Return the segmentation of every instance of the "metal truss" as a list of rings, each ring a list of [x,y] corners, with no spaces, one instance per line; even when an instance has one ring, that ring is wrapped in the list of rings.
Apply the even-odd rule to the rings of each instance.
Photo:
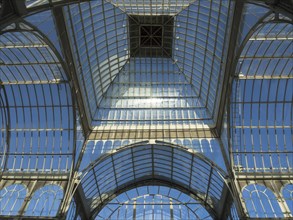
[[[130,126],[118,125],[92,126],[92,114],[87,110],[86,99],[82,92],[82,84],[79,80],[79,69],[74,52],[74,47],[70,36],[65,9],[68,5],[88,2],[88,0],[50,1],[24,9],[25,1],[13,0],[8,3],[1,3],[0,14],[0,34],[21,31],[20,24],[31,26],[27,32],[36,31],[41,37],[44,44],[26,45],[31,48],[40,48],[47,46],[52,49],[59,60],[67,78],[49,84],[56,84],[56,88],[65,85],[70,86],[74,119],[75,120],[75,107],[77,107],[85,140],[78,152],[74,144],[70,169],[65,172],[54,172],[53,165],[45,172],[23,172],[19,170],[7,171],[8,158],[14,156],[13,151],[6,155],[4,168],[0,176],[0,189],[13,184],[23,184],[27,186],[28,192],[18,214],[14,219],[41,219],[43,217],[23,217],[31,197],[36,190],[48,184],[55,184],[64,187],[64,197],[57,217],[44,217],[43,219],[53,219],[64,218],[73,198],[78,205],[79,213],[83,219],[94,219],[97,214],[118,195],[124,193],[128,190],[142,186],[157,185],[172,187],[191,196],[199,201],[211,214],[216,219],[224,219],[230,214],[229,209],[235,204],[240,219],[249,219],[245,202],[242,196],[243,190],[247,185],[254,184],[264,185],[275,193],[285,219],[292,217],[288,206],[282,196],[281,189],[286,184],[292,184],[292,168],[286,172],[273,172],[266,166],[263,172],[247,172],[248,168],[234,162],[235,155],[261,155],[265,152],[246,151],[242,149],[247,146],[228,141],[230,160],[224,156],[225,165],[229,165],[226,172],[211,161],[187,148],[182,149],[178,146],[161,143],[154,143],[154,140],[194,138],[203,139],[219,139],[223,131],[224,114],[228,105],[228,140],[235,140],[234,130],[239,129],[290,129],[293,125],[243,125],[236,120],[235,111],[230,106],[251,104],[255,102],[232,99],[232,93],[239,91],[234,88],[236,80],[243,82],[259,80],[293,80],[292,75],[258,75],[238,74],[239,59],[261,58],[266,59],[291,59],[290,55],[277,57],[273,55],[266,57],[245,54],[241,52],[249,42],[250,37],[257,31],[260,26],[272,20],[265,20],[273,11],[276,16],[275,21],[280,23],[286,21],[278,18],[280,13],[292,19],[293,10],[290,1],[269,1],[251,0],[233,1],[235,7],[230,34],[224,41],[229,42],[226,59],[223,78],[223,85],[220,90],[219,108],[217,112],[212,112],[216,123],[207,125],[194,126],[190,125],[135,125]],[[93,140],[106,141],[110,140],[152,140],[148,143],[142,143],[115,149],[107,152],[89,164],[80,177],[80,167],[87,148],[87,143]],[[23,21],[23,17],[51,9],[53,14],[64,60],[49,39],[36,28]],[[244,40],[239,44],[239,37],[240,27],[244,6],[248,3],[263,5],[263,1],[270,11],[253,25]],[[187,172],[184,166],[190,155],[190,164],[199,161],[206,165],[199,165],[199,170],[203,169],[197,176],[203,175],[207,182],[206,188],[197,189],[192,184],[192,179],[194,166],[190,166]],[[20,80],[16,82],[0,82],[0,93],[5,86],[26,86],[32,83],[36,86],[44,86],[49,82],[43,79],[36,82],[26,80]],[[142,145],[147,145],[149,149],[140,149],[144,154],[149,156],[149,161],[142,159],[142,167],[135,164],[136,150]],[[5,143],[10,149],[11,132],[25,132],[26,128],[11,128],[9,124],[2,131],[7,133]],[[178,150],[186,158],[181,161],[181,174],[174,169],[177,158],[174,152]],[[101,170],[106,168],[114,172],[103,171],[113,176],[108,185],[104,188]],[[289,105],[291,100],[281,100],[277,101],[257,101],[258,104],[276,104]],[[130,175],[133,180],[125,183],[118,174],[124,165],[124,175]],[[6,116],[7,100],[0,100],[1,108],[1,114]],[[184,180],[184,172],[188,173],[189,182],[181,182],[174,178],[177,174]],[[256,38],[252,40],[293,40],[289,37],[282,38]],[[157,169],[170,170],[170,176],[166,177],[157,173]],[[4,65],[17,67],[30,65],[30,64],[14,62]],[[211,84],[201,77],[200,90],[204,82],[209,86],[206,95],[210,94]],[[160,153],[164,156],[169,156],[157,163],[155,159]],[[74,121],[73,141],[76,142],[76,121]],[[38,61],[39,65],[51,65],[57,62],[45,62]],[[16,24],[16,29],[4,30],[8,25]],[[58,132],[58,128],[48,128],[44,132]],[[119,164],[121,159],[129,160],[129,164]],[[27,46],[10,46],[15,49],[22,49]],[[144,177],[137,177],[140,171],[146,173]],[[116,78],[115,84],[120,85],[124,83]],[[164,162],[174,164],[169,167],[163,166]],[[2,219],[11,219],[11,216],[2,215]],[[96,197],[89,198],[90,193],[95,193]],[[221,151],[225,152],[225,148],[221,142]],[[279,154],[279,150],[267,152]],[[129,151],[130,158],[123,155]],[[99,108],[102,101],[97,99]],[[284,153],[292,154],[290,149]],[[24,104],[18,108],[27,108]],[[110,94],[109,99],[116,99]],[[163,145],[162,149],[155,145]],[[150,168],[147,172],[143,167]],[[10,49],[5,46],[0,49]],[[191,81],[193,76],[187,78]],[[48,155],[54,157],[54,153]],[[286,156],[288,162],[290,157]],[[131,60],[126,59],[126,63]],[[188,120],[194,122],[194,119]]]

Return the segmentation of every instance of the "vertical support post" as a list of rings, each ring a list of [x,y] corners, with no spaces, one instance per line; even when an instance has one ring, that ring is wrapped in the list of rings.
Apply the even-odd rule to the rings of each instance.
[[[133,202],[133,220],[136,220],[136,199],[134,199]]]

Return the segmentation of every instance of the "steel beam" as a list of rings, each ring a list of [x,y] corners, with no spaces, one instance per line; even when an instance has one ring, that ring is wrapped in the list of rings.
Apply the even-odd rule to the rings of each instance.
[[[31,181],[35,180],[42,181],[67,181],[69,177],[69,173],[61,173],[53,172],[47,171],[49,172],[3,172],[1,175],[1,180],[10,181]]]
[[[33,85],[31,84],[36,85],[53,84],[66,84],[69,82],[65,80],[37,80],[35,81],[23,81],[7,82],[8,81],[4,82],[0,82],[0,85]]]
[[[222,90],[220,99],[219,110],[216,125],[217,130],[218,128],[218,133],[221,134],[221,133],[223,118],[225,111],[225,107],[227,98],[230,94],[230,90],[232,89],[232,76],[234,76],[238,59],[235,56],[237,41],[242,14],[244,6],[244,3],[241,1],[235,1],[235,5],[233,17],[233,20],[231,28],[229,41],[227,58],[225,71]]]
[[[65,18],[61,7],[57,7],[52,9],[55,18],[57,30],[58,35],[61,42],[62,51],[63,51],[65,58],[67,69],[68,74],[70,77],[72,89],[72,94],[73,98],[77,100],[78,109],[79,111],[80,119],[85,137],[89,133],[90,133],[91,128],[89,120],[89,116],[87,116],[86,106],[82,96],[81,89],[79,85],[77,71],[75,67],[75,64],[73,55],[71,49],[70,40],[67,31],[67,27],[65,22]]]
[[[147,126],[145,127],[139,128],[139,126],[136,128],[127,128],[127,126],[123,129],[118,129],[114,126],[111,128],[105,128],[98,130],[93,130],[89,136],[89,140],[97,140],[120,139],[156,139],[191,138],[219,138],[219,134],[215,128],[188,128],[189,126],[184,127],[180,128],[171,128],[168,126],[161,128],[152,128]]]
[[[229,215],[231,207],[233,203],[233,198],[230,192],[230,190],[226,184],[223,188],[221,197],[220,201],[221,201],[216,209],[218,219],[227,219],[228,214]]]
[[[84,218],[81,219],[90,219],[90,209],[88,205],[87,204],[87,200],[85,196],[81,185],[78,185],[77,189],[74,195],[74,198],[77,205],[77,210],[78,210],[80,215]]]
[[[233,77],[235,74],[238,59],[236,56],[236,48],[239,31],[244,5],[244,1],[235,1],[235,5],[230,35],[228,49],[226,65],[221,94],[219,108],[218,117],[216,123],[216,127],[220,135],[222,131],[222,125],[224,118],[225,111],[225,107],[228,102],[229,105],[230,95],[232,88]],[[230,173],[232,180],[230,184],[231,186],[231,192],[233,195],[234,203],[238,213],[239,217],[241,218],[245,216],[242,203],[239,195],[240,192],[237,187],[237,184],[232,177],[234,175]],[[223,203],[228,202],[232,200],[231,195],[225,195],[224,193],[223,198],[227,201],[223,201]],[[223,207],[218,207],[218,214],[222,210],[224,212]],[[228,130],[230,127],[228,125]],[[221,218],[224,217],[220,215]],[[228,122],[229,124],[229,119]]]
[[[239,74],[238,79],[241,80],[256,80],[269,79],[267,80],[274,79],[278,79],[276,80],[285,79],[293,79],[293,76],[291,75],[284,76],[282,75],[277,76],[271,75],[273,76],[265,75],[247,75]]]
[[[65,59],[66,65],[66,69],[70,79],[72,95],[74,102],[76,99],[76,103],[79,111],[80,120],[83,130],[84,135],[87,136],[91,132],[90,117],[87,115],[86,104],[83,99],[79,83],[78,78],[75,62],[72,52],[70,43],[70,39],[68,35],[67,28],[63,11],[61,7],[54,7],[52,10],[56,23],[56,27],[59,38],[61,42],[61,48],[63,52]],[[86,202],[85,198],[80,198],[77,193],[76,198],[77,204],[81,204],[82,212],[84,219],[88,219],[88,212],[86,212]],[[63,214],[67,211],[68,205],[71,202],[67,199],[70,199],[71,190],[67,190],[65,197],[64,195],[65,200],[63,202],[61,206],[62,207],[61,214]],[[68,189],[72,189],[75,182],[68,182]]]
[[[292,180],[293,178],[293,173],[287,172],[289,173],[285,173],[277,172],[279,173],[267,172],[268,173],[259,172],[249,173],[237,172],[236,171],[235,176],[238,181],[243,181],[264,180]]]

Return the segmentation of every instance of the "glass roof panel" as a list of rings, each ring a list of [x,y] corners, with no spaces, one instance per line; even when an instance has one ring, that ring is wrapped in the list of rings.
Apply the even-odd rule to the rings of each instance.
[[[101,1],[91,2],[68,6],[65,11],[73,48],[76,60],[75,65],[79,73],[79,79],[92,127],[97,130],[104,129],[96,126],[129,125],[139,125],[190,124],[203,126],[208,125],[213,126],[216,117],[217,99],[222,82],[224,68],[221,63],[225,61],[226,52],[225,45],[230,26],[227,18],[230,11],[230,1],[213,1],[209,3],[202,1],[196,1],[175,16],[175,30],[174,35],[176,39],[173,44],[173,58],[167,61],[161,58],[143,59],[146,54],[129,58],[129,41],[131,36],[128,32],[128,20],[133,18],[108,2]],[[136,14],[136,18],[147,14]],[[178,91],[181,91],[180,98],[178,99]],[[137,7],[135,2],[132,7]]]
[[[138,125],[151,124],[185,124],[190,123],[195,124],[194,120],[202,119],[209,122],[210,117],[205,111],[205,107],[201,103],[191,84],[188,82],[183,74],[179,72],[178,66],[173,64],[172,60],[168,59],[148,58],[131,58],[129,62],[122,69],[104,95],[99,108],[95,116],[95,124],[99,125],[120,124],[134,124]]]
[[[270,10],[266,6],[262,5],[253,4],[245,3],[244,6],[242,18],[242,20],[240,28],[240,32],[238,36],[238,45],[241,45],[249,32],[254,26],[258,24],[258,23]]]
[[[292,53],[293,43],[292,44],[293,36],[293,25],[289,23],[275,23],[271,22],[263,25],[252,35],[246,44],[241,55],[238,64],[239,77],[244,78],[287,78],[292,76],[293,66],[292,68],[293,57]]]
[[[206,157],[215,162],[218,166],[224,170],[227,169],[222,156],[220,156],[221,154],[220,140],[215,138],[204,138],[200,139],[192,138],[186,138],[182,139],[178,138],[176,139],[163,139],[164,143],[168,143],[191,149],[197,152],[202,154]],[[113,151],[131,144],[138,143],[145,140],[142,139],[130,140],[109,139],[107,140],[91,140],[87,142],[85,150],[81,164],[79,170],[85,169],[88,165],[104,155]]]
[[[284,214],[283,214],[276,197],[274,193],[268,188],[265,186],[258,184],[250,184],[245,187],[244,188],[242,193],[244,202],[245,202],[247,212],[250,218],[271,218],[275,219],[280,218],[284,218]]]
[[[76,218],[94,217],[102,208],[101,217],[110,213],[131,217],[135,203],[138,218],[145,216],[180,216],[187,219],[186,213],[197,219],[197,211],[211,218],[218,218],[224,208],[221,202],[230,200],[230,193],[226,186],[225,147],[228,156],[231,146],[235,175],[240,187],[237,195],[250,178],[265,178],[272,175],[281,179],[278,195],[293,169],[292,117],[293,87],[293,33],[292,20],[280,14],[287,3],[281,2],[253,3],[241,2],[239,11],[244,4],[244,14],[233,17],[233,0],[95,0],[25,0],[27,10],[22,10],[21,4],[4,4],[10,11],[1,14],[1,25],[11,23],[0,31],[0,153],[2,202],[7,208],[4,213],[15,215],[52,215],[65,213],[75,184],[81,181],[77,193],[83,197],[85,204],[76,203]],[[152,48],[144,54],[132,55],[131,50],[132,37],[130,20],[138,17],[152,22],[135,25],[139,47]],[[51,196],[52,189],[41,190],[32,197],[35,190],[47,185],[51,178],[61,178],[52,181],[53,186],[59,179],[65,194],[57,192]],[[291,215],[285,201],[288,194],[293,192],[290,186],[283,199],[274,200],[283,204],[281,212],[286,217]],[[8,187],[14,181],[26,184],[29,194],[24,195],[22,189]],[[58,203],[52,209],[41,201],[52,201],[51,197],[58,198]],[[230,72],[224,73],[236,67],[235,78],[230,89]],[[226,111],[222,129],[216,126],[223,120],[216,117]],[[79,117],[90,123],[90,129],[85,122],[84,136]],[[241,17],[239,28],[231,29],[231,25]],[[235,56],[228,60],[226,55],[236,48]],[[226,89],[233,94],[229,98],[220,93]],[[160,210],[154,214],[154,203],[160,203]],[[158,17],[164,17],[171,22],[159,22]],[[153,183],[170,188],[149,187]],[[77,100],[74,93],[79,91],[83,94]],[[257,200],[258,205],[266,201],[263,197]],[[228,79],[226,87],[222,86],[224,77]],[[69,56],[65,63],[62,50]],[[81,208],[89,209],[89,213],[81,213]],[[222,110],[225,101],[231,105]],[[163,214],[169,212],[171,202],[173,214]],[[234,39],[238,34],[238,42],[234,46]],[[264,181],[271,182],[271,176]],[[86,111],[82,111],[84,102]]]
[[[0,207],[1,207],[0,211],[0,215],[17,215],[25,199],[27,192],[27,188],[22,184],[12,184],[1,189],[0,192]]]
[[[144,15],[175,15],[186,8],[187,7],[193,2],[196,0],[154,0],[156,1],[150,0],[109,0],[112,4],[129,14]]]
[[[9,31],[0,35],[0,81],[4,84],[17,84],[40,83],[58,83],[66,80],[66,77],[60,61],[51,48],[39,34],[35,31]]]
[[[122,219],[126,216],[131,218],[162,219],[213,219],[210,215],[200,203],[200,202],[195,199],[191,196],[180,191],[166,186],[157,186],[143,186],[132,189],[121,194],[116,197],[111,201],[100,211],[96,217],[96,219],[110,219],[114,220],[118,219]]]
[[[62,199],[63,199],[64,192],[62,188],[58,185],[53,184],[49,184],[40,188],[33,193],[24,214],[26,216],[30,216],[45,217],[52,216],[52,217],[56,216],[60,207]]]
[[[65,9],[66,13],[65,14],[69,31],[69,35],[76,61],[75,66],[78,71],[79,79],[86,105],[90,115],[90,119],[94,120],[96,110],[99,106],[103,95],[129,57],[128,52],[127,27],[127,16],[119,9],[107,2],[103,1],[92,1],[76,5],[72,5]]]
[[[0,35],[0,49],[1,59],[0,63],[1,99],[3,103],[0,107],[7,117],[2,121],[7,121],[7,125],[1,126],[1,130],[3,138],[7,138],[9,133],[9,138],[3,141],[7,142],[6,148],[2,148],[0,153],[4,155],[1,166],[6,171],[26,172],[35,171],[58,171],[67,172],[71,169],[71,165],[73,150],[73,138],[74,130],[72,101],[71,98],[71,90],[67,82],[67,78],[59,58],[51,44],[44,36],[26,24],[20,23],[13,29],[8,30]],[[26,30],[18,30],[23,27]]]
[[[175,36],[173,48],[173,57],[182,72],[193,86],[201,101],[207,108],[207,113],[215,117],[214,113],[217,112],[217,101],[222,87],[223,73],[223,67],[221,63],[225,61],[226,57],[226,53],[225,46],[227,42],[226,39],[230,29],[230,24],[228,18],[230,11],[230,1],[197,1],[179,13],[175,18],[174,24],[175,30],[174,34]]]
[[[249,172],[262,171],[272,171],[277,172],[282,171],[287,172],[292,169],[293,164],[291,130],[292,132],[292,90],[293,78],[289,79],[275,79],[241,80],[236,81],[234,85],[234,92],[232,109],[233,115],[232,124],[234,140],[233,143],[235,164],[242,166],[244,170]],[[282,158],[280,161],[278,158]],[[256,91],[255,93],[251,91]]]
[[[82,172],[86,175],[81,177],[82,181],[81,183],[90,208],[91,212],[95,213],[97,208],[100,209],[105,200],[109,199],[112,193],[116,193],[125,186],[133,183],[137,183],[143,180],[154,179],[170,181],[193,191],[198,198],[207,203],[211,210],[217,202],[219,202],[224,184],[223,179],[220,175],[225,176],[223,172],[210,162],[197,154],[193,154],[182,148],[165,145],[157,145],[143,144],[140,145],[123,148],[115,153],[110,154],[102,159],[99,159],[87,169]],[[210,184],[211,177],[214,183]]]
[[[61,49],[60,42],[58,38],[55,22],[55,20],[51,10],[47,10],[42,12],[31,15],[32,16],[25,17],[25,21],[29,22],[34,28],[35,29],[39,31],[44,37],[45,38],[49,39],[52,46],[50,47],[55,47],[58,52],[60,56],[63,56]],[[56,17],[57,21],[60,17]]]
[[[15,116],[10,118],[10,124],[9,128],[10,140],[6,153],[6,161],[4,169],[10,171],[69,171],[70,169],[73,151],[73,138],[74,128],[70,90],[69,86],[65,84],[60,84],[32,85],[10,85],[4,86],[8,103],[4,106],[0,106],[0,108],[8,108],[9,114]]]
[[[238,77],[234,82],[233,86],[231,111],[233,116],[232,119],[232,126],[234,157],[234,161],[239,171],[252,172],[288,172],[292,171],[293,151],[292,146],[292,101],[293,69],[292,65],[293,59],[292,47],[293,29],[292,24],[272,21],[272,22],[262,24],[252,35],[246,44],[239,59],[237,70]]]

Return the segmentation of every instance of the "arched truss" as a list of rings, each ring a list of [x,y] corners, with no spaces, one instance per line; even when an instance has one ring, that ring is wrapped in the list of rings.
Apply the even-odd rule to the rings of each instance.
[[[1,151],[0,158],[0,169],[3,170],[5,163],[6,154],[8,145],[9,135],[8,131],[9,129],[9,111],[6,109],[8,108],[1,107],[0,110],[0,126],[1,130],[0,137],[0,153]],[[0,89],[0,106],[8,106],[6,105],[7,101],[7,96],[5,91],[3,88],[3,86],[1,86]]]
[[[226,171],[228,166],[225,161],[226,160],[225,156],[220,156],[225,148],[222,145],[222,139],[210,138],[176,138],[174,139],[164,139],[165,143],[175,144],[181,146],[191,149],[197,152],[202,154],[206,157],[211,160],[221,168]],[[84,169],[91,163],[97,159],[104,154],[112,151],[118,148],[132,144],[138,143],[146,139],[139,140],[127,139],[116,139],[98,140],[89,140],[85,143],[84,147],[84,151],[78,169],[80,171]]]
[[[245,3],[246,11],[242,19],[241,32],[238,39],[236,54],[238,61],[235,65],[235,71],[233,75],[231,98],[228,102],[230,109],[230,128],[232,141],[231,150],[231,156],[232,165],[236,176],[236,184],[240,193],[242,188],[253,180],[256,184],[273,185],[273,191],[278,196],[278,200],[282,201],[279,190],[281,186],[287,183],[292,177],[292,160],[293,154],[291,134],[292,130],[292,93],[293,71],[291,63],[293,59],[292,50],[292,20],[284,15],[265,9],[264,5],[257,5]],[[290,211],[284,202],[280,202],[281,212],[278,208],[277,214],[270,214],[291,217]],[[274,201],[274,197],[265,197],[269,199],[267,204]],[[269,211],[265,210],[263,215],[267,215]],[[254,215],[258,215],[254,209]],[[252,19],[253,16],[258,19]]]
[[[242,171],[251,172],[278,170],[282,170],[288,172],[292,170],[292,142],[291,138],[292,120],[292,93],[293,71],[292,67],[293,55],[292,56],[293,23],[285,20],[281,20],[270,16],[270,20],[258,25],[254,32],[248,39],[240,55],[235,79],[233,85],[231,104],[231,123],[233,143],[234,163],[237,166],[241,166]]]
[[[155,144],[151,144],[147,142],[143,142],[138,144],[125,147],[116,150],[111,153],[106,154],[91,164],[82,172],[81,179],[80,188],[84,195],[88,209],[88,214],[93,217],[111,200],[118,194],[139,185],[159,183],[164,185],[175,186],[180,190],[184,190],[188,193],[193,194],[210,213],[213,217],[219,215],[220,205],[225,197],[224,193],[226,186],[225,173],[213,163],[200,154],[194,153],[192,150],[174,145],[167,145],[161,142]]]
[[[16,23],[12,23],[0,31],[0,48],[1,58],[0,62],[1,102],[0,108],[1,118],[1,144],[1,168],[1,175],[0,188],[7,186],[16,180],[26,186],[29,193],[25,196],[25,201],[18,212],[13,212],[12,215],[31,215],[25,212],[27,206],[31,205],[30,198],[37,188],[49,184],[59,184],[66,192],[74,163],[76,151],[75,144],[82,139],[81,127],[77,128],[75,104],[72,100],[72,92],[65,66],[59,52],[40,30],[25,20],[22,20]],[[57,195],[59,202],[52,205],[52,210],[45,212],[46,206],[41,210],[36,209],[32,215],[52,216],[63,211],[60,205],[64,195],[63,191]]]
[[[156,130],[159,125],[164,126],[168,121],[176,119],[200,128],[214,127],[218,103],[217,98],[217,91],[221,89],[223,70],[221,63],[225,62],[226,53],[224,49],[227,42],[227,36],[230,31],[230,25],[223,25],[229,23],[228,16],[232,10],[233,4],[228,1],[214,1],[210,2],[200,1],[193,1],[187,8],[183,7],[180,13],[175,14],[171,25],[175,29],[167,36],[173,38],[167,48],[173,51],[168,58],[157,57],[152,55],[157,60],[147,59],[141,54],[137,56],[132,54],[133,40],[139,37],[132,37],[132,19],[140,25],[144,24],[146,14],[133,18],[131,12],[120,10],[129,3],[134,7],[141,7],[140,2],[135,1],[123,2],[123,5],[119,6],[119,1],[113,5],[106,1],[94,1],[82,4],[70,5],[64,9],[65,21],[68,28],[79,77],[79,82],[89,117],[90,123],[93,129],[109,130],[112,124],[117,125],[121,122],[136,126],[138,124],[150,125],[152,116],[157,123],[151,128]],[[176,92],[178,88],[178,82],[172,76],[174,71],[176,76],[180,73],[183,79],[179,83],[193,87],[188,91],[192,94],[185,94],[190,100],[185,105],[177,106],[180,101]],[[117,104],[119,100],[123,104],[110,108],[103,101],[103,96],[109,97],[106,101]],[[157,106],[144,105],[136,106],[139,101],[143,103],[165,103],[158,106],[157,112],[153,108]],[[121,80],[124,71],[127,75],[135,75],[135,80]],[[172,100],[165,100],[165,93],[174,96]],[[142,89],[139,96],[133,90]],[[145,72],[150,72],[153,77],[151,80]],[[148,70],[148,67],[153,61],[154,67]],[[120,94],[122,90],[126,90],[128,95]],[[150,99],[148,92],[153,94],[154,98]],[[192,115],[189,119],[180,115]],[[174,114],[173,109],[178,109],[178,114]],[[197,95],[189,91],[196,90]],[[115,91],[119,91],[108,94],[108,91]],[[197,96],[201,97],[200,105]],[[158,65],[165,68],[157,69]],[[188,17],[188,14],[193,14],[193,17]],[[124,114],[126,108],[129,114]],[[134,68],[139,65],[142,69]],[[94,22],[95,19],[102,22]],[[126,97],[128,101],[123,102]],[[151,110],[155,116],[150,114]],[[117,7],[113,6],[117,3]],[[165,80],[157,80],[161,78]]]
[[[288,17],[285,15],[271,10],[267,5],[261,4],[245,3],[243,9],[243,13],[237,41],[236,46],[236,56],[239,60],[244,49],[249,42],[253,40],[272,40],[275,36],[271,36],[278,33],[272,32],[270,36],[266,39],[266,36],[262,35],[257,38],[257,33],[261,34],[263,26],[271,23],[277,24],[281,23],[285,23],[292,24],[292,18]],[[268,32],[271,30],[267,29],[266,31]]]
[[[16,171],[25,170],[29,171],[38,170],[70,170],[71,166],[73,147],[73,137],[75,124],[73,118],[73,104],[71,98],[71,90],[60,59],[50,43],[38,31],[34,30],[25,22],[15,24],[15,29],[8,29],[0,34],[0,53],[1,51],[0,78],[2,87],[6,94],[6,101],[5,105],[1,106],[1,110],[5,109],[14,116],[9,119],[8,124],[9,139],[5,162],[4,170]]]
[[[96,219],[122,219],[126,217],[129,218],[164,219],[212,219],[210,215],[200,203],[192,196],[176,189],[166,186],[151,185],[147,186],[141,186],[127,191],[117,196],[112,200],[100,211],[96,217]]]
[[[84,0],[80,0],[58,1],[36,1],[32,0],[26,2],[30,2],[43,3],[41,4],[37,4],[28,9],[28,14],[34,13],[45,10],[50,9],[56,10],[54,16],[56,16],[56,12],[58,8],[57,6],[65,5],[66,4],[70,4],[83,1]],[[10,135],[10,128],[8,123],[5,123],[2,116],[5,115],[5,117],[10,114],[10,110],[12,109],[8,109],[8,104],[4,104],[7,106],[3,107],[2,105],[1,112],[2,121],[0,124],[6,126],[1,127],[1,137],[3,137],[7,139],[6,143],[8,143]],[[292,170],[290,167],[290,161],[292,161],[292,159],[290,156],[290,149],[289,151],[287,147],[286,149],[288,154],[287,160],[281,161],[283,162],[276,162],[279,163],[284,164],[280,166],[278,165],[277,166],[277,169],[280,168],[280,170],[285,171],[286,172],[285,175],[289,174],[286,171],[287,168],[285,166],[285,170],[283,166],[285,163],[287,167],[288,163],[290,168],[292,172]],[[237,165],[235,170],[237,175],[238,178],[241,174],[243,167],[241,164],[239,167]],[[264,162],[262,162],[262,166],[266,172],[270,172],[271,168],[271,167],[269,167],[270,164],[265,164],[264,166]],[[252,158],[254,158],[254,155],[255,154],[257,154],[261,155],[262,151],[261,153],[255,151],[255,149],[252,150],[254,150],[252,154],[250,155],[253,155]],[[6,21],[4,20],[0,19],[1,20],[0,22],[1,28]],[[13,85],[9,85],[2,87],[0,90],[4,91],[6,92],[7,91],[2,88],[8,87]],[[287,143],[288,143],[286,138],[286,147],[290,146],[291,141],[289,138],[289,146]],[[269,162],[272,164],[273,163],[274,165],[276,160],[277,161],[277,159],[275,160],[272,155],[271,160],[272,158],[274,162]],[[254,169],[253,166],[249,166],[251,165],[245,167],[252,170]],[[14,93],[19,93],[20,89],[16,89],[15,88]],[[252,178],[247,175],[242,176],[241,178],[250,178]],[[269,136],[273,137],[275,135],[270,135],[270,130],[267,134],[267,136]],[[282,178],[290,178],[290,174],[287,176],[282,176]],[[244,34],[243,36],[245,36],[245,35],[250,37],[250,33],[251,35],[253,31],[248,34],[249,35]],[[241,125],[244,131],[246,125]],[[278,129],[274,130],[278,133],[277,136],[278,136],[280,132],[279,132]],[[275,178],[276,173],[272,172],[272,174]],[[236,4],[243,4],[241,3],[237,3],[242,1],[236,1]],[[249,27],[253,27],[252,29],[258,26],[253,26],[254,24],[253,25]],[[9,99],[7,102],[6,101],[2,101],[2,103],[6,103],[4,102],[8,103]],[[233,117],[232,112],[233,112],[231,109],[231,118]],[[242,154],[248,153],[249,154],[251,152],[248,151]],[[12,27],[13,29],[13,23],[8,29]],[[279,155],[280,148],[277,149]],[[28,98],[26,97],[28,96],[23,96],[24,99]],[[6,108],[7,109],[9,110],[6,112],[4,112]],[[10,156],[14,156],[15,155],[9,155],[9,157],[13,158]],[[230,81],[225,79],[222,81]],[[279,87],[281,87],[281,83],[279,83]],[[246,161],[250,162],[253,160],[248,160]],[[28,91],[25,89],[23,90],[20,91]],[[0,140],[1,144],[3,141],[4,140]],[[288,94],[290,94],[290,90],[289,89]],[[47,90],[50,91],[52,91],[52,89]],[[6,152],[6,148],[5,150],[1,150]],[[283,175],[284,173],[282,172],[281,174]],[[279,177],[277,173],[277,178]],[[284,1],[280,1],[278,2],[283,2]],[[24,89],[26,86],[23,86]],[[287,135],[288,137],[288,134],[284,135],[286,136]],[[22,16],[21,14],[20,12],[20,16]],[[30,120],[28,117],[26,118]],[[231,132],[232,133],[233,133],[232,129]],[[18,84],[17,86],[14,87],[18,87]],[[3,95],[0,96],[4,97]],[[20,121],[22,120],[17,119]],[[76,81],[75,79],[74,83]],[[286,88],[288,88],[287,85]],[[98,136],[94,137],[97,138],[97,137]],[[276,167],[273,167],[275,169]],[[6,175],[5,179],[7,177]],[[245,45],[244,43],[243,46]],[[232,60],[235,58],[231,59]],[[42,85],[41,87],[43,88]],[[225,92],[224,95],[225,97]],[[18,160],[13,160],[16,161]],[[253,2],[252,0],[251,2]],[[279,3],[281,4],[283,3]],[[253,20],[252,18],[251,20]],[[246,40],[248,40],[247,38]],[[68,46],[67,48],[69,48]],[[232,57],[234,57],[233,55]],[[70,63],[69,61],[68,63]],[[284,115],[283,113],[282,115]],[[7,121],[9,121],[8,119]],[[263,158],[265,158],[264,156]],[[263,159],[262,161],[264,161]],[[38,175],[40,175],[39,173]],[[265,176],[264,178],[266,178]],[[233,49],[233,46],[232,47]],[[234,76],[234,73],[233,74]],[[286,100],[285,101],[286,103]],[[23,107],[24,109],[24,106]],[[286,131],[285,132],[286,134]],[[4,137],[5,136],[7,137]],[[291,145],[292,147],[292,144]],[[241,172],[238,172],[239,171]],[[256,174],[257,176],[257,173]]]

